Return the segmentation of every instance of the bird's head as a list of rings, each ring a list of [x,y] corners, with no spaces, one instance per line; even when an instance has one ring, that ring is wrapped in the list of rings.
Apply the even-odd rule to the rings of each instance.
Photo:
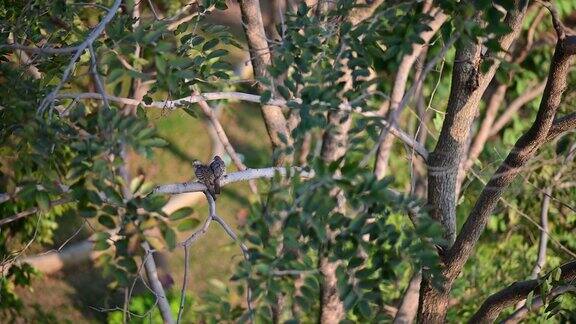
[[[224,164],[224,162],[221,158],[220,156],[216,155],[214,157],[214,161],[218,161],[220,163]]]
[[[196,167],[200,166],[203,164],[198,160],[194,160],[193,162],[193,166]]]

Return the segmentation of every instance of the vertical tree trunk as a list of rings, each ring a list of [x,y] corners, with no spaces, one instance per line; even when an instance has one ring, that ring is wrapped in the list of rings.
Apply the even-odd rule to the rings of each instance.
[[[413,275],[405,292],[401,303],[395,316],[393,323],[396,324],[406,324],[413,323],[416,316],[418,310],[419,300],[419,291],[422,278],[422,273],[419,269],[418,272]]]
[[[266,37],[259,0],[241,0],[240,5],[242,20],[249,48],[255,78],[269,78],[268,67],[271,63],[271,54]],[[263,115],[268,134],[271,140],[274,149],[280,150],[274,165],[290,164],[292,160],[292,154],[288,154],[285,150],[293,145],[291,135],[288,129],[287,121],[280,107],[269,105],[263,105],[261,111]],[[267,90],[274,92],[273,89],[269,89],[263,84],[259,82],[258,89],[261,93]]]
[[[432,285],[429,278],[423,275],[420,290],[420,298],[418,312],[418,323],[429,324],[440,324],[445,323],[445,319],[449,304],[449,295],[451,287],[447,284],[444,285],[443,289],[438,289]]]

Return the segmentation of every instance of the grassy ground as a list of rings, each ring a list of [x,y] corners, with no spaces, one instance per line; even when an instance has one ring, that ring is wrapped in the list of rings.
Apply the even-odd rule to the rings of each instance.
[[[89,263],[35,279],[31,290],[20,290],[19,294],[23,297],[26,307],[25,316],[21,322],[40,323],[86,323],[106,321],[106,313],[97,311],[91,307],[102,308],[113,307],[122,304],[122,296],[118,294],[111,294],[106,287],[108,280],[102,276],[100,269]],[[153,160],[146,161],[132,154],[129,159],[131,172],[135,172],[139,168],[144,171],[149,179],[157,184],[191,180],[193,175],[192,159],[208,160],[211,155],[211,143],[203,121],[191,117],[182,110],[168,112],[152,111],[149,115],[150,119],[157,127],[161,135],[171,143],[171,148],[157,151]],[[210,287],[208,281],[214,278],[227,283],[235,265],[242,256],[238,246],[233,244],[217,224],[213,223],[206,235],[194,244],[191,250],[190,274],[188,286],[191,293],[198,295]],[[249,167],[269,166],[270,151],[268,138],[257,107],[237,104],[230,104],[225,107],[220,118],[232,143],[245,158],[245,162]],[[235,184],[227,187],[218,201],[218,213],[236,228],[248,210],[250,198],[247,184]],[[175,280],[174,290],[178,292],[182,284],[184,271],[183,249],[178,249],[168,255],[170,271]],[[70,236],[81,223],[77,217],[73,215],[61,218],[54,246],[57,246]],[[194,207],[194,216],[203,220],[208,208],[203,200]],[[90,235],[87,229],[74,239],[80,240]],[[234,171],[234,166],[229,166],[228,171]],[[182,233],[181,238],[185,238],[187,233]]]

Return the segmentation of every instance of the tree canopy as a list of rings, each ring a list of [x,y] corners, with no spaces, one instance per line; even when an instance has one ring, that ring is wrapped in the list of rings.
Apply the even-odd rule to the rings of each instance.
[[[576,1],[338,0],[250,0],[138,1],[8,0],[0,3],[0,267],[0,320],[27,317],[20,287],[32,287],[57,262],[92,257],[95,267],[107,277],[109,294],[121,294],[121,300],[93,306],[111,322],[201,322],[312,323],[383,322],[408,323],[552,321],[576,321],[576,191],[575,187],[576,123],[573,64],[576,53]],[[227,282],[211,281],[212,287],[199,294],[189,292],[194,278],[209,278],[209,265],[194,274],[189,265],[206,257],[194,252],[202,245],[214,245],[218,262],[230,264]],[[175,142],[185,138],[208,167],[193,175],[193,158]],[[165,268],[166,259],[179,258],[183,252],[183,271],[178,277]],[[231,222],[235,209],[225,201],[232,196],[245,212],[242,220]],[[223,158],[228,170],[224,175],[208,164],[215,155]],[[201,201],[178,203],[180,193],[203,193]],[[228,127],[221,114],[234,109],[238,127]],[[207,232],[216,227],[232,245],[217,241]],[[78,227],[63,234],[67,219],[74,219]],[[168,153],[179,157],[167,163],[158,156]],[[85,242],[76,238],[88,231]]]

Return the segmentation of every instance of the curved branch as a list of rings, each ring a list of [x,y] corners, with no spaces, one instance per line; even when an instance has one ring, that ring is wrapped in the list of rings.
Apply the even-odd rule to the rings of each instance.
[[[239,92],[215,92],[213,93],[207,93],[197,94],[179,99],[163,101],[157,101],[147,104],[142,101],[129,98],[119,97],[107,95],[106,97],[109,101],[132,106],[141,105],[148,108],[171,109],[176,109],[191,103],[197,103],[215,100],[239,100],[248,102],[259,103],[261,97],[257,95]],[[397,137],[415,150],[420,155],[426,160],[428,156],[428,151],[420,144],[409,135],[396,126],[392,126],[386,121],[382,119],[381,123],[388,128],[390,133]],[[85,99],[104,100],[103,96],[99,93],[62,93],[55,96],[60,99],[73,99],[78,100]],[[271,99],[268,103],[283,107],[287,105],[287,101],[280,99]],[[378,114],[371,112],[358,112],[366,117],[380,117]],[[351,111],[356,112],[350,105],[343,104],[340,109],[344,111]],[[295,99],[296,102],[301,102],[300,99]]]
[[[411,44],[411,52],[403,57],[398,69],[395,79],[390,99],[390,107],[388,108],[387,121],[392,125],[396,125],[399,117],[406,105],[401,105],[402,100],[405,95],[408,79],[413,66],[417,59],[433,37],[444,23],[448,17],[440,8],[434,8],[428,14],[432,17],[431,21],[427,23],[427,29],[418,36],[423,42]],[[375,168],[375,173],[378,178],[382,178],[386,173],[393,142],[393,137],[386,134],[380,137],[378,152]],[[383,129],[382,132],[387,133],[388,129]]]
[[[542,297],[538,296],[532,303],[531,307],[524,306],[515,311],[510,317],[501,322],[501,324],[512,324],[519,323],[528,313],[536,310],[544,305]],[[576,292],[576,287],[569,285],[564,286],[560,286],[553,289],[550,294],[548,298],[552,299],[562,294],[569,292]]]
[[[541,286],[541,282],[535,278],[531,280],[523,281],[514,283],[508,287],[494,294],[487,298],[480,308],[469,321],[471,323],[483,323],[494,322],[502,311],[506,308],[514,305],[527,297],[529,293],[536,290]],[[572,261],[560,267],[561,269],[561,280],[565,281],[571,281],[576,279],[576,261]]]
[[[574,113],[555,119],[553,124],[548,133],[547,141],[550,141],[564,133],[571,130],[576,129],[576,113]]]

